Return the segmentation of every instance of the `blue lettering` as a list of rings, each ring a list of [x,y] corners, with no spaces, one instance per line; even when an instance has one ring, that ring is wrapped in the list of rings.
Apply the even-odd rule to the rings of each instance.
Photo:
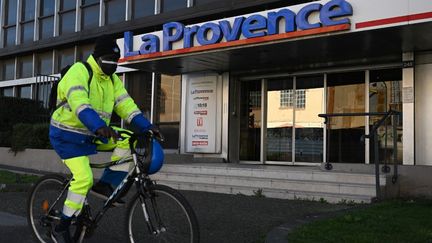
[[[240,33],[240,28],[245,18],[243,17],[236,17],[234,21],[233,27],[232,29],[229,22],[225,20],[221,21],[219,21],[219,26],[220,24],[221,29],[226,40],[227,41],[231,41],[238,40],[240,37],[241,31]]]
[[[159,52],[160,45],[158,36],[152,34],[149,34],[142,36],[141,39],[144,43],[140,46],[140,54],[147,54],[157,52]]]
[[[184,31],[184,45],[183,43],[184,48],[189,48],[193,46],[194,42],[193,36],[197,31],[199,27],[200,26],[193,26],[191,27],[186,27]]]
[[[199,44],[203,45],[214,44],[218,42],[222,39],[221,31],[219,25],[218,25],[214,23],[206,23],[199,28],[197,34],[197,40]],[[207,34],[208,32],[212,32],[211,37],[210,39],[207,39]]]
[[[163,51],[167,51],[172,50],[172,43],[181,39],[182,35],[183,35],[184,25],[178,22],[171,22],[163,25]]]
[[[133,32],[129,31],[125,32],[124,33],[124,55],[125,57],[139,55],[139,51],[133,51]]]
[[[349,22],[351,21],[347,18],[343,18],[338,20],[333,19],[339,17],[350,16],[353,14],[353,10],[351,5],[347,2],[343,0],[334,0],[327,3],[322,7],[320,15],[320,19],[321,23],[325,26],[328,26],[351,23]]]
[[[267,20],[264,16],[258,15],[252,15],[245,19],[242,27],[242,31],[243,35],[247,38],[258,37],[264,36],[266,35],[266,31],[253,32],[255,31],[265,29],[267,26]]]
[[[271,35],[278,34],[279,32],[279,23],[282,18],[286,19],[285,20],[285,33],[291,32],[295,31],[296,27],[295,18],[296,16],[294,12],[290,10],[286,9],[282,9],[277,12],[269,12],[268,15],[268,34]]]
[[[311,4],[304,7],[299,11],[296,17],[296,21],[298,28],[303,29],[303,30],[317,28],[321,27],[321,23],[317,23],[313,24],[309,23],[309,17],[312,12],[315,12],[320,10],[322,6],[321,4],[315,3],[313,4]]]

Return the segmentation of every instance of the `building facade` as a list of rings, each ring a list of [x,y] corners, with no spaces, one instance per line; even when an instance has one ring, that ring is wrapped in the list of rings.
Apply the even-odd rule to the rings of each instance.
[[[37,94],[37,75],[55,75],[65,66],[79,60],[85,60],[92,50],[92,41],[101,34],[117,35],[122,54],[118,71],[131,95],[152,122],[158,125],[167,138],[165,149],[170,152],[193,155],[198,158],[211,158],[236,163],[300,165],[316,165],[324,162],[366,164],[372,163],[376,151],[383,163],[395,158],[400,165],[432,165],[432,152],[428,149],[432,136],[428,129],[432,108],[429,94],[432,72],[432,32],[432,2],[425,0],[381,0],[373,2],[355,0],[294,1],[176,0],[88,0],[67,1],[63,0],[1,0],[0,95],[45,100],[45,96]],[[381,116],[353,115],[365,113],[384,113],[391,110],[401,112],[396,118],[387,120],[377,129],[379,144],[377,152],[368,136]],[[327,124],[318,115],[335,113],[347,115],[331,118]]]

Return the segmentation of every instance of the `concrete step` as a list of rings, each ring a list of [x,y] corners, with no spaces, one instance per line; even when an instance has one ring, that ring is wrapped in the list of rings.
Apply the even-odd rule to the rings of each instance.
[[[309,192],[319,192],[339,194],[348,194],[370,196],[375,196],[375,184],[362,184],[345,182],[345,183],[321,181],[315,180],[302,180],[280,179],[244,176],[198,174],[188,173],[158,172],[153,178],[153,179],[165,182],[175,182],[190,183],[203,184],[224,185],[229,187],[234,186],[248,187],[256,189],[267,189]]]
[[[331,171],[323,171],[318,168],[320,167],[305,167],[299,168],[291,167],[288,169],[285,167],[277,167],[277,166],[261,168],[242,165],[237,166],[209,165],[192,164],[186,165],[174,164],[164,165],[160,172],[171,173],[196,174],[210,175],[219,175],[234,176],[273,179],[296,180],[329,182],[342,183],[371,184],[375,184],[375,175],[370,173],[337,172]],[[380,184],[385,185],[387,180],[385,175],[380,175]]]
[[[166,164],[159,173],[151,176],[159,183],[169,185],[182,190],[192,190],[236,194],[255,195],[259,194],[267,197],[287,199],[324,200],[331,203],[344,202],[363,202],[368,203],[376,196],[375,175],[370,173],[364,173],[323,171],[317,167],[273,166],[226,164],[221,163],[215,164],[204,164],[192,163],[190,164]],[[380,183],[382,189],[387,183],[387,177],[384,175],[380,175]]]
[[[181,190],[202,191],[218,193],[235,194],[239,194],[251,196],[261,196],[273,198],[296,200],[307,200],[320,201],[332,203],[370,203],[374,197],[369,196],[346,194],[342,195],[340,194],[317,192],[309,192],[294,190],[279,190],[267,188],[261,189],[242,186],[233,186],[209,184],[202,183],[186,182],[163,181],[159,181],[159,183],[170,186],[176,189]]]

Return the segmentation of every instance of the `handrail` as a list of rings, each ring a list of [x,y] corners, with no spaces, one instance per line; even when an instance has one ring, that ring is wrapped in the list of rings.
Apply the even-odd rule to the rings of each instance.
[[[364,116],[383,116],[380,120],[376,121],[368,135],[363,135],[361,139],[368,138],[374,138],[374,147],[375,153],[374,157],[375,169],[376,191],[377,200],[379,200],[381,196],[380,186],[379,169],[379,155],[378,134],[377,129],[390,117],[394,118],[393,119],[393,163],[394,167],[392,179],[393,184],[396,183],[398,177],[397,158],[397,139],[396,120],[397,116],[401,116],[401,112],[393,110],[390,110],[386,112],[377,112],[355,113],[341,113],[323,114],[319,114],[318,116],[325,119],[324,124],[326,124],[326,128],[327,130],[329,125],[328,122],[329,118],[336,117],[341,117]],[[331,170],[332,166],[329,161],[329,149],[328,151],[330,132],[327,136],[328,140],[326,150],[326,158],[325,167],[327,170]],[[384,166],[386,172],[389,169],[387,165]]]

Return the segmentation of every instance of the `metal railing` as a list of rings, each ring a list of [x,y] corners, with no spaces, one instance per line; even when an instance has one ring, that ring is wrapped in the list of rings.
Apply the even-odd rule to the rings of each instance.
[[[38,100],[42,102],[44,107],[48,109],[49,103],[48,105],[50,93],[53,83],[59,80],[59,77],[55,76],[47,75],[38,75],[36,78],[36,82],[34,86],[34,94],[33,96],[35,100]]]
[[[392,183],[395,184],[398,178],[397,155],[398,155],[397,140],[397,124],[398,118],[402,113],[398,111],[390,110],[386,112],[353,113],[343,113],[323,114],[319,114],[318,116],[325,119],[324,123],[326,124],[327,135],[325,168],[330,171],[333,167],[329,160],[330,133],[329,132],[329,119],[333,117],[350,117],[361,116],[366,117],[377,116],[381,116],[381,118],[373,124],[371,131],[369,133],[362,136],[362,141],[365,138],[373,139],[374,145],[374,158],[375,170],[376,192],[376,196],[379,201],[381,194],[380,181],[379,174],[380,176],[379,161],[379,148],[378,129],[384,124],[387,119],[392,118],[393,146],[393,166],[394,166],[392,179]],[[386,159],[383,168],[382,172],[388,173],[390,169],[387,164],[387,160]],[[385,132],[385,138],[387,138],[387,126]]]

